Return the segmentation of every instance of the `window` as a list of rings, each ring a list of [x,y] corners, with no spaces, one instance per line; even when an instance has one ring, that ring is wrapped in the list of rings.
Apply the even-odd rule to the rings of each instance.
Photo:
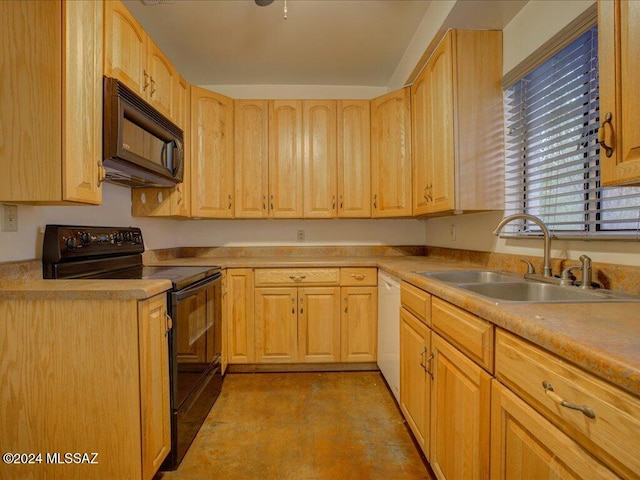
[[[597,26],[592,28],[505,90],[506,150],[505,176],[506,180],[505,214],[526,213],[539,217],[556,236],[598,238],[636,234],[640,229],[640,187],[604,188],[600,187],[599,148],[597,137],[599,114],[597,42]],[[520,221],[507,225],[506,234],[523,236],[540,234],[539,228],[530,222]]]

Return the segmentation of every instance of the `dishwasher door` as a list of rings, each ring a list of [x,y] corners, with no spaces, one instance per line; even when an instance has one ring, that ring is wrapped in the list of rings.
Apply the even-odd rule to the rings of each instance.
[[[397,401],[400,402],[400,358],[399,354],[400,346],[400,282],[398,278],[379,270],[378,275],[378,349],[377,362],[382,373]]]

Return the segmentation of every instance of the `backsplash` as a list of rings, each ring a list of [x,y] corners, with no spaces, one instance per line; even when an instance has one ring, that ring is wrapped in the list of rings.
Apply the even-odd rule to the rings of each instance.
[[[293,256],[304,257],[322,256],[341,257],[368,256],[372,257],[385,256],[426,256],[440,258],[473,264],[487,269],[502,270],[524,274],[526,266],[520,259],[526,259],[532,262],[538,272],[542,272],[542,258],[540,257],[444,248],[440,247],[405,246],[290,246],[270,247],[182,247],[144,251],[143,260],[146,264],[174,258],[197,257],[221,258]],[[605,288],[640,295],[640,267],[593,262],[593,281]],[[25,283],[42,278],[42,263],[38,259],[21,261],[0,263],[0,287]],[[559,274],[565,267],[577,264],[576,260],[552,259],[551,265],[554,274]],[[581,273],[577,272],[578,280]]]

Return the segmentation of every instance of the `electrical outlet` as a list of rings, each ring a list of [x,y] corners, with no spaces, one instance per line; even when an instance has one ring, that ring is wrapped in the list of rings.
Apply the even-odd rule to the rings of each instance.
[[[18,209],[17,205],[2,204],[2,232],[17,232],[18,228]]]
[[[300,242],[304,242],[305,240],[305,230],[297,230],[297,241]]]
[[[456,226],[457,225],[453,224],[451,225],[450,226],[449,233],[449,237],[451,241],[455,241],[456,239]]]

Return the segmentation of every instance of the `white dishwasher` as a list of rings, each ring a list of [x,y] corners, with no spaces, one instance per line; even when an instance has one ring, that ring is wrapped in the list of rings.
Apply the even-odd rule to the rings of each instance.
[[[396,400],[400,402],[400,359],[399,355],[400,345],[400,282],[398,278],[379,270],[378,275],[378,344],[377,363]]]

